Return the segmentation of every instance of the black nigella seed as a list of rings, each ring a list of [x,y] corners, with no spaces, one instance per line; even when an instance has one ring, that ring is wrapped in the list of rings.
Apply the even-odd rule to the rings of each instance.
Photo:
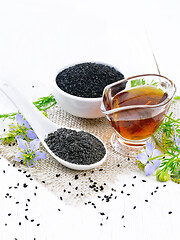
[[[88,62],[84,63],[80,63],[65,69],[58,74],[56,78],[56,82],[59,88],[68,93],[76,96],[88,98],[94,98],[101,97],[103,93],[103,88],[104,90],[105,86],[117,81],[118,80],[124,79],[124,76],[118,71],[114,68],[106,65]]]
[[[38,194],[34,193],[34,197],[35,196]]]
[[[25,210],[26,211],[28,211],[27,207]]]
[[[34,222],[34,219],[29,220],[32,222]]]
[[[30,199],[27,199],[28,202],[30,202]]]
[[[63,199],[60,195],[60,200],[64,200]]]
[[[60,177],[60,174],[56,174],[56,177]]]
[[[125,192],[121,191],[122,194]]]
[[[120,164],[118,164],[117,167],[120,167]]]
[[[127,160],[129,161],[130,159],[128,156]]]
[[[136,177],[137,176],[132,177],[135,179]]]
[[[92,170],[91,173],[94,173],[94,170]]]
[[[79,179],[78,178],[78,175],[75,175],[75,180]]]
[[[74,190],[78,190],[78,186],[74,188],[76,189]]]
[[[100,212],[100,215],[105,215],[105,213],[104,212]]]
[[[61,211],[59,208],[58,211]]]
[[[31,181],[33,181],[33,178],[30,178]]]
[[[3,173],[5,173],[5,170],[3,170]]]
[[[155,193],[157,193],[156,189],[154,192]]]
[[[46,137],[45,141],[54,154],[66,161],[74,164],[85,165],[89,165],[95,163],[99,161],[103,158],[106,153],[106,150],[103,143],[97,138],[93,135],[87,132],[82,131],[78,131],[70,129],[63,128],[59,128],[58,130],[52,133],[48,134],[47,139]],[[78,179],[78,175],[75,175],[75,179]]]
[[[66,189],[64,189],[63,192],[66,192]]]
[[[28,186],[25,182],[23,185],[24,189],[25,188]]]
[[[128,193],[127,196],[130,196],[130,193]]]
[[[21,222],[19,222],[19,227],[21,224]]]
[[[25,219],[28,220],[28,218],[25,214]]]
[[[132,184],[132,187],[134,187],[134,184]]]
[[[69,186],[71,186],[71,182],[69,182]]]
[[[123,187],[126,187],[126,184],[124,184]]]
[[[3,129],[4,133],[6,130],[7,129]]]
[[[13,168],[14,167],[17,165],[13,164]]]
[[[40,226],[40,223],[38,223],[37,226]]]
[[[39,187],[35,186],[35,190],[36,189]]]
[[[172,214],[172,211],[169,211],[168,214]]]
[[[164,187],[166,187],[165,183],[163,186]]]
[[[32,88],[34,88],[34,85],[32,85]]]
[[[159,189],[158,185],[156,188],[157,189]]]
[[[84,173],[84,176],[86,176],[86,173]]]
[[[133,209],[136,209],[136,206],[134,206]]]
[[[42,181],[42,183],[45,183],[45,181]]]
[[[9,213],[8,216],[11,216],[11,213]]]
[[[99,168],[99,171],[103,171],[102,167],[100,170]]]
[[[145,201],[146,202],[148,202],[147,198]]]
[[[28,207],[28,204],[26,202],[26,207]]]
[[[146,182],[146,180],[142,180],[142,182]]]
[[[32,175],[29,174],[25,176],[27,177],[28,178]]]
[[[151,192],[151,195],[153,195],[153,192]]]
[[[121,218],[124,218],[124,216],[123,214]]]
[[[100,223],[100,226],[103,226],[103,223]]]
[[[18,200],[16,203],[17,204],[19,204]]]

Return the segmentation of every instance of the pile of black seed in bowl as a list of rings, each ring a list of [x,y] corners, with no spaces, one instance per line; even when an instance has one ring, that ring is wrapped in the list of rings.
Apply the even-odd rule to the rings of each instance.
[[[48,134],[47,138],[45,140],[46,143],[53,153],[57,156],[66,161],[74,164],[85,165],[89,165],[95,163],[99,161],[105,156],[106,152],[106,150],[103,144],[99,139],[92,135],[86,132],[73,130],[71,129],[61,128],[59,129],[53,133]]]
[[[58,74],[56,78],[56,82],[59,88],[65,92],[79,97],[90,98],[98,98],[102,96],[104,88],[108,85],[124,78],[123,74],[112,67],[106,65],[87,62],[89,63],[81,63],[65,69]]]

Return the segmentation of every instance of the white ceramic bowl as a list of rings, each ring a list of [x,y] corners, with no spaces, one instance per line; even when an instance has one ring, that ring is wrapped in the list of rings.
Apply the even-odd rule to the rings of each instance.
[[[85,118],[98,118],[103,117],[103,115],[100,108],[102,99],[102,97],[98,98],[86,98],[75,96],[65,92],[59,88],[56,82],[56,78],[53,82],[53,94],[59,106],[61,106],[64,110],[73,115],[78,117]]]

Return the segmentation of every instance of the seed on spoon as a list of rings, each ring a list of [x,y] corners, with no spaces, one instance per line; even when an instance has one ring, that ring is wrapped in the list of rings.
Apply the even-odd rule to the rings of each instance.
[[[48,134],[47,138],[45,140],[46,143],[52,152],[59,157],[64,160],[71,163],[83,165],[89,165],[95,163],[99,161],[105,156],[106,152],[106,150],[103,144],[99,139],[92,135],[86,132],[73,130],[71,129],[61,128],[56,131],[52,133]]]

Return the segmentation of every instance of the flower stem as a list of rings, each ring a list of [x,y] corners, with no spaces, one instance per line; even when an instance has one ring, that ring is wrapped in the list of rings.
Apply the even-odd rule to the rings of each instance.
[[[162,145],[161,145],[157,139],[153,134],[152,136],[153,138],[160,149],[164,152],[165,152],[165,150]]]

